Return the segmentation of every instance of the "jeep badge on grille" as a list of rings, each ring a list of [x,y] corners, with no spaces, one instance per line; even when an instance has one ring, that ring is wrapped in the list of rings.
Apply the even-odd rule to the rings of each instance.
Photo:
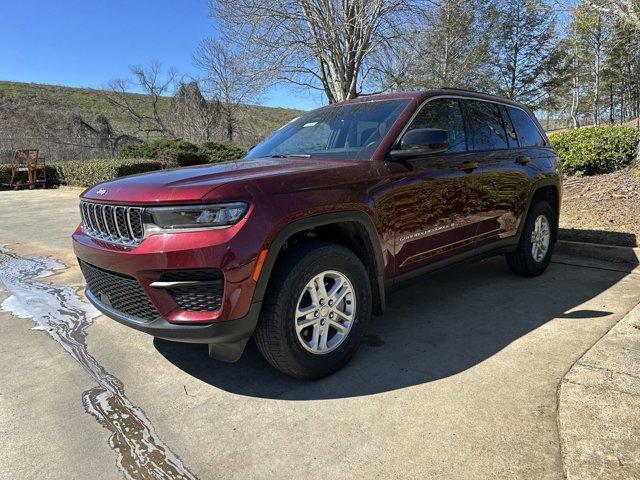
[[[107,193],[107,190],[105,189],[100,189],[96,191],[96,194],[101,195],[101,196]]]

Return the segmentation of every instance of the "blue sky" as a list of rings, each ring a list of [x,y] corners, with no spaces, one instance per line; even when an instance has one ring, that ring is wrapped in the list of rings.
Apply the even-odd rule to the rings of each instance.
[[[143,65],[157,60],[165,67],[175,67],[181,75],[198,77],[199,72],[193,63],[193,55],[202,38],[215,35],[214,25],[209,16],[207,0],[92,0],[4,0],[0,17],[0,80],[5,80],[98,88],[103,87],[110,79],[127,77],[130,65]],[[266,105],[310,109],[320,105],[322,100],[318,92],[306,93],[284,85],[269,90],[261,102]]]

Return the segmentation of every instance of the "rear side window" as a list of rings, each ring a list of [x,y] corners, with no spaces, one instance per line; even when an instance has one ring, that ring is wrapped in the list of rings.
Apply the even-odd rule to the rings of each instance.
[[[508,143],[510,148],[518,148],[518,141],[516,132],[512,122],[509,116],[505,107],[501,105],[499,106],[505,128],[507,135]]]
[[[469,137],[470,148],[477,151],[503,149],[508,148],[509,143],[498,104],[479,101],[465,101],[466,106],[469,132]]]
[[[463,118],[459,101],[457,99],[445,98],[432,100],[426,103],[419,112],[409,126],[407,131],[415,129],[426,128],[435,128],[447,131],[450,145],[448,152],[458,152],[465,151],[467,147]]]
[[[540,147],[545,146],[545,141],[537,126],[528,114],[524,111],[518,108],[508,107],[508,113],[514,125],[519,141],[521,147]]]

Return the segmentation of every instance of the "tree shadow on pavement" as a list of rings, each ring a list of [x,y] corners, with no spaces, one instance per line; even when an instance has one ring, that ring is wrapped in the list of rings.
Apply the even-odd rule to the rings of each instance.
[[[290,378],[274,369],[262,358],[253,342],[249,342],[242,358],[235,364],[226,364],[208,358],[206,345],[189,345],[154,339],[155,348],[169,361],[187,373],[213,386],[236,394],[256,397],[301,400],[343,398],[381,393],[446,378],[471,368],[489,358],[516,340],[553,319],[584,322],[612,314],[607,311],[579,309],[580,305],[602,293],[627,275],[623,272],[594,269],[552,263],[544,275],[533,278],[517,277],[509,271],[501,258],[494,258],[479,263],[437,274],[389,296],[385,316],[373,318],[369,334],[357,354],[345,368],[330,376],[316,381],[303,381]]]

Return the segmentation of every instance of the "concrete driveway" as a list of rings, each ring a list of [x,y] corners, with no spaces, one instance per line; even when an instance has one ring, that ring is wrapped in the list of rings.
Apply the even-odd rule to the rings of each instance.
[[[251,343],[238,364],[224,364],[208,359],[205,347],[158,341],[99,315],[81,338],[99,373],[87,369],[58,343],[49,331],[32,330],[35,321],[0,311],[0,438],[0,470],[5,478],[148,478],[301,479],[389,478],[562,479],[564,475],[557,423],[557,388],[566,371],[603,335],[640,301],[640,275],[594,266],[581,266],[579,259],[554,262],[543,276],[529,280],[511,275],[500,257],[433,276],[390,297],[386,316],[376,317],[366,343],[347,367],[329,378],[311,382],[293,380],[270,368]],[[69,266],[35,282],[80,288],[82,281],[68,239],[78,220],[76,190],[27,192],[0,192],[0,243],[23,260],[46,255]],[[131,440],[114,434],[113,425],[88,408],[87,393],[101,385],[101,372],[117,386],[113,395],[126,397],[135,416],[148,420],[143,432],[130,428]],[[136,451],[131,445],[141,445],[134,436],[152,437],[153,452]],[[127,464],[130,453],[146,460]],[[10,295],[0,282],[0,301]]]

